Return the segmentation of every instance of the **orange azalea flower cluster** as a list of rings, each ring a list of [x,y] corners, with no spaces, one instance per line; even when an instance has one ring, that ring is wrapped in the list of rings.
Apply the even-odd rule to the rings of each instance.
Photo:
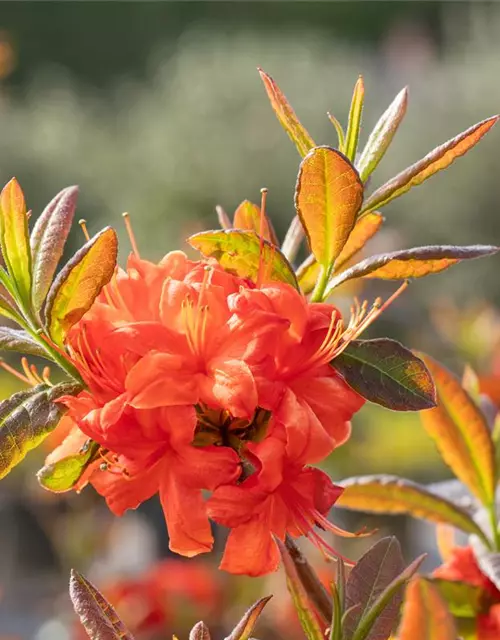
[[[125,270],[119,269],[85,316],[71,330],[65,344],[87,387],[77,397],[67,396],[61,400],[69,409],[64,421],[73,426],[66,440],[48,457],[48,464],[89,446],[88,438],[98,443],[100,456],[87,470],[77,489],[89,481],[104,498],[117,516],[159,493],[167,524],[172,551],[189,557],[211,550],[213,543],[210,519],[231,529],[220,568],[233,573],[259,575],[275,570],[280,560],[275,538],[305,535],[324,550],[333,551],[313,528],[341,532],[325,517],[342,491],[324,472],[308,465],[320,462],[349,438],[351,417],[365,402],[328,363],[353,326],[345,327],[335,306],[308,302],[304,296],[288,284],[275,282],[259,285],[225,271],[216,263],[189,260],[182,252],[170,252],[157,265],[131,254]],[[363,309],[357,319],[356,335],[370,317]]]
[[[494,583],[481,571],[472,548],[468,547],[457,547],[452,550],[451,557],[440,567],[433,572],[434,577],[449,581],[458,581],[481,589],[481,609],[476,618],[476,640],[498,640],[500,636],[500,592]]]

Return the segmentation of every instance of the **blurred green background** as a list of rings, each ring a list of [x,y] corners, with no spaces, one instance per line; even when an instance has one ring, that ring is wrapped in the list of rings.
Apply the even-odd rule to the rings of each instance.
[[[293,213],[293,190],[300,157],[273,115],[255,67],[261,66],[274,77],[317,142],[335,145],[335,134],[325,114],[329,110],[345,123],[353,85],[361,72],[366,84],[364,132],[368,131],[395,95],[405,84],[410,86],[410,107],[392,148],[372,178],[375,187],[458,132],[500,110],[500,5],[476,2],[185,2],[158,3],[2,2],[0,18],[0,183],[17,176],[35,217],[56,192],[70,184],[80,184],[78,216],[86,218],[91,233],[110,223],[120,229],[123,259],[129,249],[119,214],[130,211],[142,255],[158,260],[169,249],[182,248],[187,234],[216,225],[214,206],[220,203],[230,213],[242,199],[258,200],[261,186],[269,187],[268,209],[282,238]],[[154,501],[116,521],[89,489],[79,496],[53,497],[39,490],[34,474],[44,454],[38,452],[0,484],[0,638],[67,640],[77,636],[64,590],[70,565],[78,567],[101,586],[118,579],[136,577],[166,552],[166,536],[159,509]],[[487,373],[500,326],[493,305],[500,303],[496,258],[467,264],[413,285],[370,333],[397,337],[413,347],[430,352],[460,372],[466,361]],[[465,159],[385,209],[386,229],[370,247],[376,252],[426,243],[497,243],[500,236],[498,154],[500,130],[494,130]],[[332,456],[329,467],[335,478],[384,470],[431,482],[449,476],[420,427],[419,418],[366,407],[356,419],[353,440]],[[279,592],[260,637],[290,634],[280,576],[258,581],[222,576],[213,569],[216,553],[208,566],[218,590],[217,602],[207,615],[223,630],[259,592]],[[394,530],[401,535],[408,558],[432,545],[432,528],[402,519],[378,521],[382,533]],[[180,636],[201,616],[188,607],[189,593],[165,624]],[[16,387],[14,379],[0,378],[3,398]],[[378,285],[362,293],[370,297],[392,290]],[[338,523],[352,527],[359,519],[338,515]],[[359,555],[362,542],[344,547],[354,556]],[[83,240],[77,227],[72,237],[72,250]]]

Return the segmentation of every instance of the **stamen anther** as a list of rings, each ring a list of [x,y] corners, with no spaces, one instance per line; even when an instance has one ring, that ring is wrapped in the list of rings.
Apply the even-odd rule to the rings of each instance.
[[[78,223],[82,229],[83,233],[85,237],[86,241],[88,241],[90,240],[90,236],[86,225],[86,220],[84,219],[80,219],[78,222]]]

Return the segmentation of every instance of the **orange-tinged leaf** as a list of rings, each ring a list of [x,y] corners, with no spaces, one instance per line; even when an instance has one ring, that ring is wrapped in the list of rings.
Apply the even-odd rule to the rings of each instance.
[[[453,550],[457,545],[455,537],[455,532],[454,528],[446,524],[438,523],[436,527],[436,542],[439,553],[443,562],[449,562],[451,559]]]
[[[20,297],[25,303],[29,303],[31,287],[31,254],[28,229],[28,219],[23,192],[17,180],[13,177],[0,193],[0,242],[5,262],[10,275],[15,283],[15,287]]]
[[[376,212],[370,212],[358,219],[345,245],[336,261],[335,267],[335,271],[341,270],[349,260],[353,258],[378,231],[384,222],[384,217],[380,214]],[[313,290],[319,275],[320,267],[313,255],[310,255],[297,270],[297,277],[302,290],[306,295]]]
[[[363,186],[355,169],[348,159],[338,151],[328,147],[315,147],[304,159],[299,169],[295,197],[296,209],[306,233],[312,252],[319,263],[326,268],[330,267],[341,253],[354,226],[363,199]]]
[[[354,477],[343,480],[341,484],[345,489],[335,504],[339,507],[369,513],[382,513],[395,515],[404,514],[439,524],[451,525],[457,529],[480,537],[484,537],[480,528],[466,511],[450,501],[433,493],[426,487],[400,477],[388,475],[371,475]]]
[[[494,116],[475,125],[436,148],[423,158],[403,171],[379,188],[365,201],[362,212],[382,207],[394,199],[402,195],[415,186],[419,185],[437,172],[446,168],[455,160],[464,154],[477,144],[482,137],[491,129],[498,120],[499,116]]]
[[[352,163],[355,160],[358,144],[362,113],[364,101],[364,84],[362,76],[359,76],[355,86],[352,98],[348,122],[348,126],[345,139],[345,155]]]
[[[189,237],[188,241],[191,246],[200,251],[204,256],[216,259],[223,268],[241,277],[248,278],[256,282],[259,277],[259,270],[263,282],[275,281],[284,282],[298,288],[294,271],[285,257],[278,248],[266,240],[262,241],[262,261],[261,257],[261,242],[259,236],[253,231],[244,231],[237,229],[202,232]]]
[[[233,227],[237,229],[248,230],[252,230],[259,234],[261,230],[261,208],[248,200],[244,200],[237,208],[234,215],[233,223]],[[270,221],[266,215],[263,221],[263,237],[274,244],[277,244],[275,232]]]
[[[305,156],[316,145],[308,132],[300,122],[290,104],[273,79],[260,68],[258,70],[264,85],[272,107],[280,123],[295,144],[301,156]]]
[[[248,611],[245,614],[237,625],[225,640],[249,640],[256,624],[265,606],[270,600],[272,596],[269,596],[262,598],[252,605]]]
[[[53,284],[48,294],[45,313],[50,336],[56,343],[61,344],[70,328],[79,321],[92,305],[104,286],[110,281],[116,265],[118,244],[116,233],[112,228],[106,228],[87,242],[69,261],[60,272]]]
[[[394,136],[406,112],[408,99],[408,89],[405,87],[396,97],[380,118],[372,131],[356,165],[360,174],[363,183],[375,169],[384,155]]]
[[[490,505],[494,499],[496,480],[495,458],[494,447],[486,419],[467,392],[463,388],[458,379],[445,368],[427,355],[419,354],[426,364],[433,377],[436,386],[438,402],[437,407],[420,413],[424,428],[434,440],[443,460],[448,464],[455,474],[483,504]]]
[[[437,587],[422,577],[414,577],[407,587],[401,623],[398,635],[398,640],[457,640],[457,633],[453,619]]]
[[[499,251],[499,247],[488,245],[457,246],[451,245],[434,245],[401,250],[376,255],[365,259],[333,277],[328,284],[327,293],[330,294],[334,288],[347,281],[356,278],[375,278],[387,280],[395,279],[400,280],[419,278],[442,271],[463,260],[484,257],[495,254]]]

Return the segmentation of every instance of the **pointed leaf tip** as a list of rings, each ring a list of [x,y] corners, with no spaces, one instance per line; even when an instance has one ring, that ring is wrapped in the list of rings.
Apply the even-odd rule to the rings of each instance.
[[[266,605],[273,596],[267,596],[262,598],[252,605],[237,625],[225,640],[249,640],[260,615]]]

